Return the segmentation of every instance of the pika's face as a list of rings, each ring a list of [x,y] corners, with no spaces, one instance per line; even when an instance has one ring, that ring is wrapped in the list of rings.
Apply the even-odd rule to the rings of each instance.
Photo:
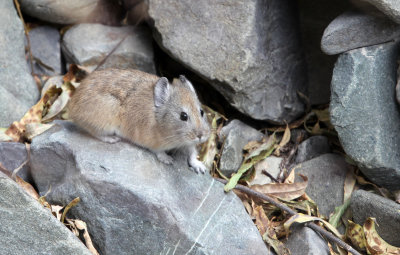
[[[165,138],[170,142],[172,147],[182,147],[205,142],[208,138],[210,133],[210,128],[206,114],[203,109],[191,84],[182,75],[179,80],[174,80],[174,84],[170,85],[168,98],[159,109],[159,113],[158,114],[161,122],[160,124],[164,129]]]

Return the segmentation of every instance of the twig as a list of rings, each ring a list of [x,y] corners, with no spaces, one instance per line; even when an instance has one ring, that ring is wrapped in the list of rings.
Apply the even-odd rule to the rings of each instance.
[[[278,183],[280,182],[267,171],[264,169],[263,168],[262,173],[270,178],[273,182]]]
[[[278,202],[274,199],[270,197],[259,192],[253,190],[245,186],[238,184],[235,187],[235,189],[239,190],[249,195],[268,202],[291,215],[297,215],[297,212],[293,210],[284,204]],[[306,223],[307,224],[305,225],[311,228],[325,237],[329,240],[335,243],[349,252],[356,255],[362,255],[352,247],[343,241],[324,229],[312,222]],[[228,181],[218,178],[214,178],[218,181],[224,184],[228,183],[226,182]]]
[[[34,72],[33,65],[33,56],[31,50],[30,38],[29,37],[28,29],[25,22],[20,8],[20,4],[19,4],[18,0],[14,0],[14,3],[17,10],[19,16],[23,24],[24,28],[24,32],[27,40],[28,48],[28,52],[30,60],[31,71],[32,73]]]

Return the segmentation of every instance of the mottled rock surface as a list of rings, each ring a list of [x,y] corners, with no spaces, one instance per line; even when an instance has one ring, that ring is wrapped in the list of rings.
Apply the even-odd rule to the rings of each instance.
[[[24,44],[24,32],[22,23],[18,16],[14,6],[13,1],[0,1],[0,78],[1,82],[0,91],[0,127],[8,127],[12,122],[20,119],[31,106],[35,103],[38,98],[39,93],[36,85],[30,73],[25,59]]]
[[[397,64],[399,49],[398,42],[384,44],[353,50],[343,54],[339,57],[335,67],[332,82],[332,98],[330,108],[332,123],[335,127],[342,145],[347,154],[357,163],[363,173],[372,181],[377,184],[393,190],[399,189],[400,177],[400,114],[398,105],[395,99],[395,92]]]
[[[190,254],[269,254],[258,231],[247,214],[239,198],[232,192],[224,194],[223,185],[211,178],[209,174],[198,175],[189,169],[187,162],[177,154],[174,165],[166,165],[159,162],[154,154],[131,144],[121,142],[114,144],[103,143],[84,133],[71,123],[57,122],[60,124],[47,132],[33,139],[31,150],[31,165],[33,177],[41,194],[45,193],[51,185],[52,189],[47,197],[49,201],[65,204],[79,195],[81,202],[71,210],[71,214],[87,222],[95,244],[101,254],[157,254],[161,253]]]
[[[328,216],[334,212],[335,207],[343,204],[344,191],[343,190],[345,177],[350,166],[345,161],[344,157],[336,154],[328,153],[330,154],[325,154],[297,165],[295,169],[297,174],[302,174],[308,177],[308,184],[306,192],[317,204],[321,214]],[[298,175],[296,177],[296,181],[303,181]]]
[[[243,160],[243,149],[246,144],[251,141],[258,141],[262,139],[263,135],[262,133],[238,120],[232,120],[229,124],[221,129],[220,135],[223,141],[224,146],[221,154],[220,163],[220,169],[224,175],[229,176],[234,173],[238,170]]]
[[[112,27],[99,24],[80,24],[73,27],[63,36],[62,49],[68,63],[74,63],[86,66],[96,67],[116,46],[121,40],[125,39],[100,68],[103,69],[111,67],[125,69],[129,68],[136,69],[151,73],[155,73],[154,59],[151,34],[146,27],[135,27],[131,26],[121,27]]]
[[[51,75],[62,74],[63,70],[61,64],[60,34],[57,29],[49,26],[40,26],[30,30],[29,33],[31,51],[34,58],[34,63],[33,70],[35,74],[43,74],[51,76]],[[46,67],[50,67],[54,70],[52,70]],[[42,63],[46,66],[40,64]]]
[[[380,236],[386,241],[392,245],[399,247],[400,245],[400,239],[398,233],[400,233],[400,205],[393,201],[378,195],[362,190],[358,190],[353,193],[351,200],[351,209],[353,213],[354,221],[358,224],[363,225],[365,221],[368,217],[375,217],[377,221],[376,228]]]
[[[389,19],[371,16],[360,12],[350,11],[352,12],[347,12],[341,15],[331,22],[324,32],[321,42],[321,48],[326,54],[330,55],[342,53],[353,49],[384,43],[400,37],[400,25],[395,23]]]
[[[226,97],[231,104],[240,111],[256,119],[279,123],[289,122],[300,116],[304,110],[304,106],[297,94],[298,91],[305,93],[306,87],[306,70],[299,37],[295,2],[288,0],[265,0],[237,1],[233,2],[226,0],[191,1],[185,0],[150,0],[149,5],[149,14],[153,24],[155,37],[160,46],[164,49],[173,57],[204,78]]]
[[[30,254],[50,254],[59,255],[63,254],[84,255],[90,255],[90,252],[74,234],[70,231],[36,200],[31,197],[12,180],[0,172],[0,220],[1,218],[0,230],[1,236],[0,240],[1,254],[23,255]]]

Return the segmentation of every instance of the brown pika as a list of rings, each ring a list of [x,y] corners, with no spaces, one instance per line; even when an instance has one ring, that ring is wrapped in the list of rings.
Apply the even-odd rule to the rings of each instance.
[[[192,84],[182,75],[170,84],[167,78],[157,76],[136,70],[107,69],[94,72],[84,79],[76,90],[68,105],[69,116],[75,123],[85,129],[92,135],[105,142],[112,143],[118,142],[122,138],[126,139],[135,144],[153,151],[161,162],[168,164],[173,163],[173,158],[165,153],[170,150],[181,149],[188,153],[188,164],[197,172],[205,173],[206,168],[197,158],[196,145],[206,141],[210,132],[210,127]]]

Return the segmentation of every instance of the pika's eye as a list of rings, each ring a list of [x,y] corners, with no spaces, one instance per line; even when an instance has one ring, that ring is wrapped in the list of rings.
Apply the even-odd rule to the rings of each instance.
[[[187,113],[183,112],[181,112],[180,115],[180,119],[183,121],[187,121],[188,120],[188,116]]]
[[[201,108],[200,110],[201,118],[202,116],[203,118],[204,112]]]

